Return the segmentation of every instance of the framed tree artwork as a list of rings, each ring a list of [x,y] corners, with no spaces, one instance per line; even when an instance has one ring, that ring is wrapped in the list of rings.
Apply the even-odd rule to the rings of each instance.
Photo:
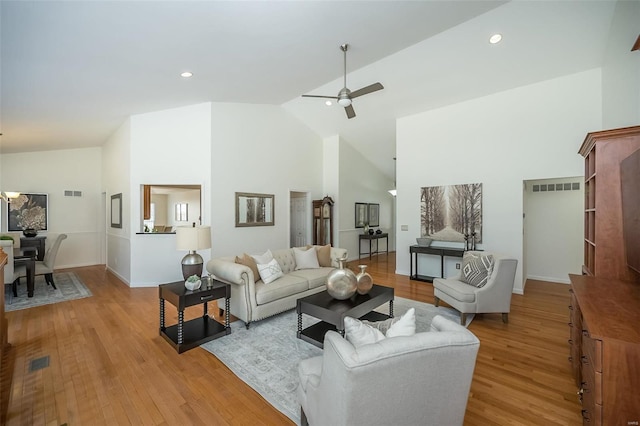
[[[465,242],[465,237],[469,238],[473,236],[476,243],[482,242],[482,183],[429,187],[421,187],[420,194],[421,237],[429,237],[437,241]]]

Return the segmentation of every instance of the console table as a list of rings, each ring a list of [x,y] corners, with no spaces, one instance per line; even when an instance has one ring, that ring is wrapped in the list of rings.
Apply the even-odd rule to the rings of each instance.
[[[359,234],[359,258],[364,254],[369,254],[369,258],[371,259],[372,255],[382,253],[379,249],[379,240],[383,238],[386,239],[385,253],[388,254],[388,233],[383,233],[377,234]],[[362,240],[369,241],[369,253],[362,252],[361,244]],[[372,243],[375,239],[376,243],[376,251],[372,251]]]
[[[445,247],[437,247],[413,245],[410,248],[410,279],[415,280],[429,282],[433,282],[433,279],[439,277],[420,275],[418,269],[417,254],[439,255],[441,259],[441,269],[439,278],[444,278],[444,256],[463,257],[465,249],[461,248]],[[415,274],[414,271],[414,262],[415,264]]]
[[[46,236],[37,236],[33,237],[20,237],[20,247],[35,247],[37,251],[36,260],[40,261],[44,261],[45,251],[45,244]]]

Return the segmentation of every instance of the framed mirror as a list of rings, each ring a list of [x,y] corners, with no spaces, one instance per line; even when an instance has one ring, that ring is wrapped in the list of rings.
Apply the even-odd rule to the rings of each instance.
[[[122,228],[122,192],[111,196],[111,228]]]
[[[274,226],[274,194],[264,194],[235,192],[236,202],[236,227],[270,226]]]
[[[369,212],[367,203],[361,203],[355,202],[355,228],[364,228],[365,224],[368,224],[369,218],[368,216]]]
[[[142,205],[141,210],[141,233],[174,233],[177,226],[201,225],[201,185],[181,184],[147,184],[141,186]]]

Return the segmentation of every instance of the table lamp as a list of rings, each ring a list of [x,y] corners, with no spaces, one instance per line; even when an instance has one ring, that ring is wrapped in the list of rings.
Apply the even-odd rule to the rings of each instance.
[[[182,259],[182,270],[185,281],[189,276],[194,275],[201,277],[203,269],[203,258],[195,250],[207,249],[211,248],[211,232],[210,227],[206,226],[202,227],[176,227],[176,240],[177,250],[186,250],[190,252]]]

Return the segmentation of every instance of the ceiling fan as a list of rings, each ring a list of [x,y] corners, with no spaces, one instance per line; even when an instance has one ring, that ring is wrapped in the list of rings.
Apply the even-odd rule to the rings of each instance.
[[[347,68],[346,67],[346,58],[349,45],[345,43],[340,46],[340,48],[344,53],[344,87],[339,92],[337,96],[309,95],[302,95],[302,97],[312,97],[321,98],[336,99],[338,104],[344,107],[346,114],[349,119],[354,118],[356,115],[352,104],[352,100],[360,96],[380,90],[384,88],[382,84],[378,82],[352,92],[347,88],[346,81]]]

